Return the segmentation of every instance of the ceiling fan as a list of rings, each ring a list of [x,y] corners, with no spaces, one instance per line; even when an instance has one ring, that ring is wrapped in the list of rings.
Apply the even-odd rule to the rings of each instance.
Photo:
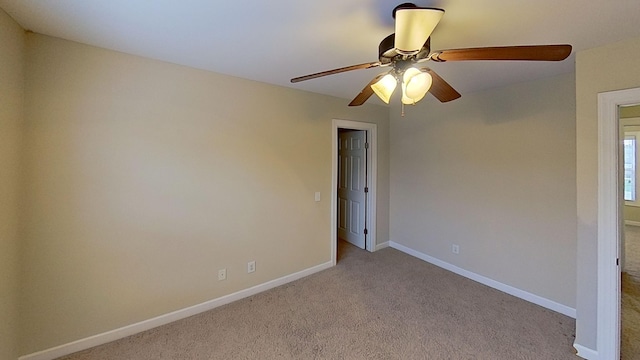
[[[565,44],[468,48],[447,50],[431,51],[430,44],[430,36],[444,14],[444,10],[430,7],[419,7],[412,3],[404,3],[397,6],[393,11],[395,22],[395,32],[382,40],[379,45],[379,61],[349,66],[302,76],[291,79],[293,83],[353,70],[383,67],[392,67],[388,72],[376,75],[351,102],[349,106],[360,106],[375,93],[387,104],[399,82],[402,86],[402,104],[414,104],[419,101],[429,92],[441,102],[447,102],[461,97],[460,93],[428,67],[417,67],[418,64],[431,60],[437,62],[481,60],[515,60],[538,61],[558,61],[566,59],[571,54],[572,46]]]

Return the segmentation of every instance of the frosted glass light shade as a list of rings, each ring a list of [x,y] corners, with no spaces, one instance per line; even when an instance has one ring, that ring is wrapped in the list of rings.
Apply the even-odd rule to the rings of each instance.
[[[394,47],[401,53],[406,54],[411,54],[416,53],[420,50],[439,22],[444,14],[444,10],[440,9],[422,8],[411,8],[407,9],[400,9],[396,11],[395,28],[395,43]]]
[[[392,74],[388,74],[383,77],[377,82],[370,86],[372,89],[381,100],[388,104],[391,96],[393,93],[397,85],[397,80]]]
[[[432,79],[431,75],[416,68],[411,67],[406,70],[403,76],[402,89],[403,93],[402,100],[403,104],[414,104],[422,99],[426,95],[432,84]]]

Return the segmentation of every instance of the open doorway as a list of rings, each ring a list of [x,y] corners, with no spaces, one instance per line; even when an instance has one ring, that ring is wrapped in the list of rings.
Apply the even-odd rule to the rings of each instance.
[[[359,130],[338,128],[338,162],[337,231],[338,241],[345,241],[361,249],[366,249],[366,240],[368,233],[366,214],[367,210],[368,179],[367,172],[368,163],[367,159],[368,135],[366,130]],[[337,251],[340,252],[340,246]]]
[[[623,177],[623,185],[621,193],[623,194],[623,229],[620,240],[621,295],[621,316],[620,355],[621,359],[640,359],[640,166],[640,115],[640,105],[619,106],[620,139],[623,143],[621,173]]]
[[[338,254],[338,232],[340,228],[343,237],[345,231],[357,233],[362,236],[355,236],[353,240],[358,246],[372,252],[376,249],[376,198],[377,190],[376,186],[377,166],[377,124],[334,119],[332,123],[332,171],[331,238],[332,260],[333,264],[337,264]],[[346,141],[361,142],[361,146],[350,147],[345,150],[358,152],[358,154],[349,154],[361,159],[365,163],[358,167],[356,187],[340,185],[340,177],[346,178],[340,170],[340,141],[341,137]],[[349,206],[348,200],[344,200],[347,195],[344,190],[349,188],[357,188],[359,197]],[[344,215],[346,215],[349,208],[354,209],[349,215],[354,215],[345,219]],[[342,212],[338,209],[342,206]],[[341,220],[338,215],[343,216]]]
[[[597,357],[605,359],[620,359],[621,301],[621,250],[624,233],[623,210],[623,142],[619,117],[620,109],[627,106],[640,104],[640,88],[599,93],[598,98],[598,215],[597,223],[598,227],[597,254],[598,267],[597,308]]]

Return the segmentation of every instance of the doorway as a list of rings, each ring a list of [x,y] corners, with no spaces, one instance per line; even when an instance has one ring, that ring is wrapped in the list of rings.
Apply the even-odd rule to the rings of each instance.
[[[622,193],[623,209],[622,213],[623,229],[620,240],[621,298],[621,331],[620,356],[623,360],[640,358],[640,205],[640,172],[638,167],[640,158],[640,105],[619,106],[620,139],[623,143],[622,160],[620,171],[623,177]]]
[[[640,103],[640,88],[600,93],[598,97],[598,218],[597,246],[598,274],[597,299],[597,353],[599,358],[606,359],[619,359],[620,355],[621,293],[621,269],[619,263],[623,224],[622,210],[623,204],[621,193],[623,188],[622,184],[621,163],[622,148],[621,143],[619,113],[620,107],[634,105]]]
[[[361,249],[366,249],[366,240],[368,233],[366,217],[368,185],[367,168],[367,149],[369,145],[366,131],[339,128],[338,133],[338,182],[337,231],[338,241],[345,241]]]
[[[363,201],[366,202],[366,209],[361,216],[364,216],[362,224],[366,224],[366,236],[363,237],[364,248],[368,251],[372,252],[376,250],[376,228],[377,162],[377,125],[370,123],[334,119],[332,123],[332,192],[331,197],[332,201],[331,206],[331,246],[332,262],[334,266],[337,262],[337,252],[339,221],[338,217],[339,196],[339,146],[340,148],[339,136],[341,132],[345,133],[351,130],[355,133],[362,132],[369,145],[364,149],[365,153],[366,165],[364,175],[366,178],[366,185],[367,191]],[[364,235],[364,227],[362,231]]]

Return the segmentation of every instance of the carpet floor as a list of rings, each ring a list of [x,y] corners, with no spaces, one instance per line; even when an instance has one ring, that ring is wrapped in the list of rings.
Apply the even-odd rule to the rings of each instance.
[[[472,281],[390,248],[371,253],[340,242],[337,266],[285,285],[185,319],[62,358],[66,360],[101,359],[354,359],[554,359],[578,359],[573,348],[575,323],[573,319]]]
[[[640,359],[640,227],[625,225],[625,258],[622,276],[621,323],[621,344],[620,351],[622,360],[630,360]]]

